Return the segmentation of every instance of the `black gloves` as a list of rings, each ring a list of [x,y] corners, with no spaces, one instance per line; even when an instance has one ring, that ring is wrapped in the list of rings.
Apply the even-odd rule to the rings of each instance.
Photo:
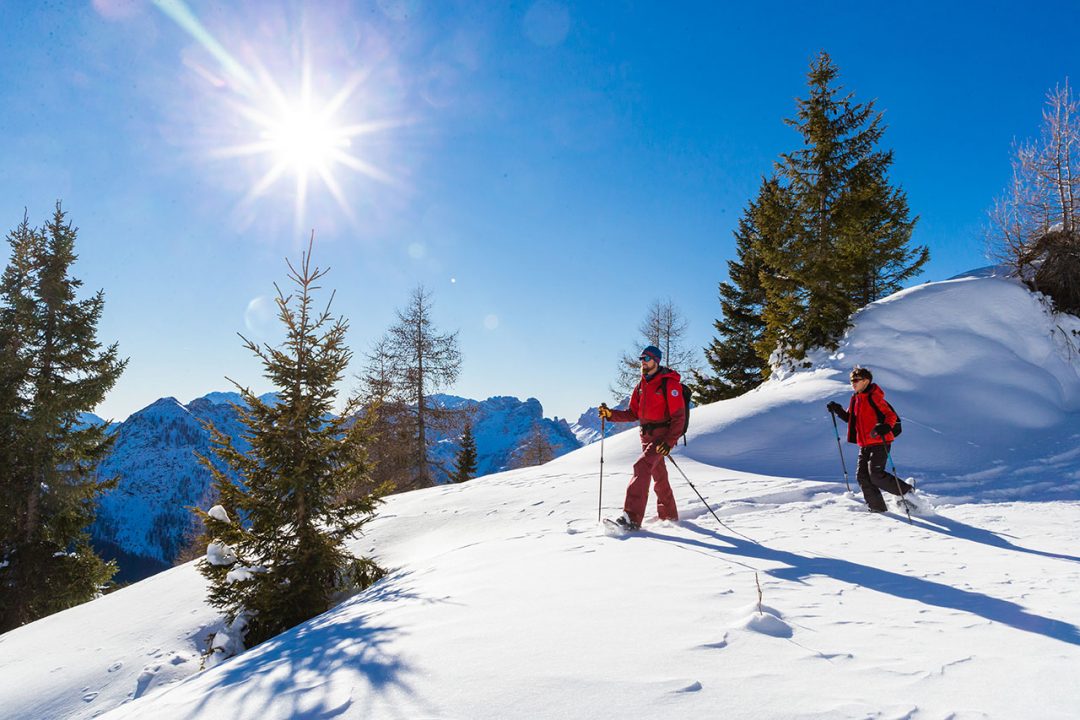
[[[878,423],[873,429],[871,433],[871,437],[879,437],[884,439],[886,435],[892,433],[892,426],[886,423]]]
[[[830,413],[834,414],[844,414],[845,410],[839,403],[834,401],[828,403],[827,408]]]
[[[658,440],[653,445],[655,452],[663,456],[667,456],[671,452],[671,447],[664,440]]]
[[[612,413],[611,409],[607,407],[605,403],[601,403],[598,409],[598,414],[601,419],[608,420],[612,419]]]

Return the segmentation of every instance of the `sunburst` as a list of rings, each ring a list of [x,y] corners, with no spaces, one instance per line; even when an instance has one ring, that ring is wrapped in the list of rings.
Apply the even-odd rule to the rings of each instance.
[[[214,79],[214,85],[228,89],[227,108],[234,119],[241,119],[240,128],[234,121],[232,140],[211,151],[218,158],[250,157],[259,168],[251,185],[240,202],[240,208],[249,208],[279,184],[291,181],[295,183],[294,218],[296,229],[304,225],[309,195],[315,185],[325,189],[350,221],[357,222],[339,179],[344,171],[361,174],[380,183],[398,184],[392,174],[364,158],[361,149],[363,136],[404,124],[399,120],[356,121],[357,108],[364,105],[364,84],[371,73],[363,71],[355,72],[332,94],[320,98],[313,85],[314,68],[306,56],[300,64],[299,81],[293,91],[283,90],[283,83],[255,57],[243,64],[210,34],[181,0],[155,0],[155,4],[189,33],[217,60],[224,75]],[[320,73],[318,77],[325,80],[327,73]],[[371,113],[370,102],[364,110]]]
[[[341,169],[357,172],[382,183],[393,184],[395,180],[390,174],[362,158],[356,148],[356,140],[362,136],[392,127],[398,123],[387,121],[356,123],[344,118],[342,110],[361,84],[364,74],[357,74],[338,90],[329,101],[322,101],[312,93],[309,68],[305,68],[300,93],[294,97],[287,96],[269,74],[260,71],[256,85],[259,91],[247,95],[236,103],[235,110],[249,121],[255,140],[221,149],[220,154],[226,156],[257,156],[266,159],[267,169],[253,184],[240,204],[249,205],[284,178],[292,177],[295,182],[295,214],[298,226],[304,219],[310,184],[316,179],[328,190],[344,213],[355,221],[336,174]]]

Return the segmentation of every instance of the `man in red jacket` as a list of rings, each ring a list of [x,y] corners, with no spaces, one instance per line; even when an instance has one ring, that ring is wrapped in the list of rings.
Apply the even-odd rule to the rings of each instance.
[[[660,366],[661,352],[656,346],[648,346],[642,352],[640,358],[642,377],[633,391],[628,410],[612,410],[602,403],[598,411],[601,418],[616,422],[639,421],[642,450],[642,454],[633,466],[633,476],[627,488],[623,515],[614,522],[628,530],[639,530],[646,510],[651,479],[657,498],[657,512],[661,520],[678,520],[678,514],[664,459],[683,432],[686,418],[680,375],[673,370]]]
[[[894,439],[893,428],[899,419],[885,399],[883,390],[872,382],[872,373],[868,368],[856,367],[851,371],[850,380],[854,391],[846,411],[839,403],[829,402],[827,409],[848,424],[848,442],[855,443],[859,446],[857,478],[870,512],[875,513],[885,512],[887,508],[881,492],[883,490],[902,497],[913,490],[912,486],[886,471],[885,467],[890,447]]]

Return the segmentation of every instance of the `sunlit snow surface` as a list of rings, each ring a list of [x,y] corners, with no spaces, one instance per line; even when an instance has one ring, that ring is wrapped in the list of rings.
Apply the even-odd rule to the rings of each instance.
[[[187,564],[119,592],[0,636],[0,718],[88,718],[113,709],[108,718],[599,718],[1075,718],[1080,707],[1080,430],[1080,380],[1071,330],[1015,285],[998,279],[968,279],[917,287],[865,309],[836,357],[740,398],[694,410],[690,442],[673,456],[727,527],[719,525],[675,467],[670,472],[683,519],[676,523],[647,521],[642,533],[610,538],[597,525],[600,447],[594,444],[542,466],[390,497],[355,550],[376,555],[392,572],[387,579],[324,615],[217,667],[199,673],[198,650],[217,620],[204,604],[201,577]],[[847,398],[846,372],[855,361],[870,367],[905,420],[894,460],[936,504],[936,512],[908,520],[901,514],[872,515],[845,489],[835,435],[823,404]],[[605,441],[603,514],[617,515],[638,445],[633,432]],[[844,445],[849,472],[854,472],[854,447]]]

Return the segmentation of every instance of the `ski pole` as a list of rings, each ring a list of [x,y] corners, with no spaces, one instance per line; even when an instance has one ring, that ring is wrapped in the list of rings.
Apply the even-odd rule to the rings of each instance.
[[[723,522],[719,518],[705,499],[700,493],[680,467],[670,454],[665,457],[671,461],[676,468],[700,499],[719,524],[730,532],[746,539],[756,544],[756,541],[732,529]]]
[[[849,493],[851,492],[846,464],[842,450],[835,413],[829,412],[834,426],[834,432],[835,434],[843,470],[845,484]]]
[[[602,486],[603,474],[604,452],[605,422],[605,418],[601,416],[601,430],[600,453],[600,476],[598,502],[598,522],[601,522],[602,502]]]
[[[890,444],[888,443],[884,443],[888,463],[892,465],[892,472],[900,499],[900,503],[904,508],[909,524],[912,524],[912,521],[909,507],[907,501],[903,501],[903,493],[900,479],[897,473],[895,462],[891,459]]]

